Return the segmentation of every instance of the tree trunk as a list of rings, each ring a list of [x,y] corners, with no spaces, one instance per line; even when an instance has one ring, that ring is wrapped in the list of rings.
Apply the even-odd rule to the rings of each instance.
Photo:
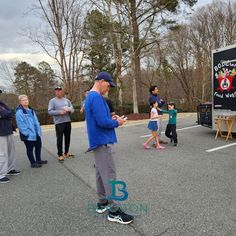
[[[115,69],[114,74],[113,74],[116,79],[116,83],[117,87],[116,86],[118,97],[118,102],[121,107],[123,105],[122,90],[122,78],[121,74],[122,66],[122,51],[121,38],[121,34],[119,33],[113,33],[117,31],[116,30],[114,26],[115,23],[113,19],[112,14],[111,1],[108,1],[108,13],[109,19],[112,24],[112,32],[110,32],[110,38],[113,45],[113,52],[115,60]],[[116,4],[116,6],[119,23],[121,23],[120,12],[120,10],[118,4]]]
[[[122,85],[121,69],[122,67],[122,55],[121,40],[121,36],[118,32],[116,39],[117,37],[117,45],[115,55],[115,62],[116,66],[115,71],[115,75],[117,79],[117,88],[119,104],[120,105],[122,106],[123,105],[123,101],[122,94],[123,96]]]
[[[133,77],[132,81],[133,93],[133,113],[139,113],[138,106],[137,91],[137,87],[135,73],[135,60],[133,56],[132,59],[132,73],[133,71],[132,75]]]
[[[139,113],[138,108],[138,97],[141,98],[141,86],[140,67],[140,57],[139,42],[140,44],[139,35],[139,31],[136,14],[136,0],[131,0],[130,3],[130,19],[132,36],[131,39],[131,43],[132,57],[131,57],[133,82],[133,112],[135,113]]]
[[[61,30],[60,17],[61,17],[58,11],[55,0],[53,0],[51,1],[52,5],[52,12],[54,16],[55,22],[54,21],[57,37],[58,45],[60,57],[60,65],[62,80],[65,87],[66,90],[67,88],[67,78],[65,68],[66,64],[64,60],[65,60],[64,50],[63,43],[62,34]]]

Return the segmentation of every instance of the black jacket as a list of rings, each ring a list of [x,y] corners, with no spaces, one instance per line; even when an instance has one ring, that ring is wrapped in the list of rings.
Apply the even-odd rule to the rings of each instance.
[[[14,111],[7,107],[4,103],[0,101],[0,136],[6,136],[12,134],[14,129],[13,125]]]
[[[112,102],[109,98],[105,97],[104,98],[110,110],[110,114],[111,113],[115,112]]]

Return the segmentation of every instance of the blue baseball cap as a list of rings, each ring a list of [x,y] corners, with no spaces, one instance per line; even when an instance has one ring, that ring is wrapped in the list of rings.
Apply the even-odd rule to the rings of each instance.
[[[102,79],[107,82],[109,82],[110,86],[112,87],[116,87],[115,83],[113,81],[112,77],[108,72],[102,71],[103,72],[99,72],[95,79],[96,80],[102,80]]]

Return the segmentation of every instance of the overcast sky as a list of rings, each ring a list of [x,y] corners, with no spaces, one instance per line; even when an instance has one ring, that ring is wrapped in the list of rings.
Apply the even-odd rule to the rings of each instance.
[[[38,46],[22,35],[21,36],[22,29],[26,29],[27,27],[31,27],[35,29],[38,25],[39,20],[30,10],[32,9],[32,5],[37,1],[35,0],[0,0],[0,61],[16,60],[20,61],[24,60],[34,65],[43,60],[50,62],[52,61],[48,58]],[[208,3],[212,2],[212,0],[199,0],[195,8],[205,5]]]

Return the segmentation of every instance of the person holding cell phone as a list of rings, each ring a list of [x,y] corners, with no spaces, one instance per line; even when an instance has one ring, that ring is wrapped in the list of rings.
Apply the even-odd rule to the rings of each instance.
[[[72,158],[74,155],[70,152],[69,151],[70,144],[71,130],[71,115],[74,111],[73,105],[72,104],[70,100],[64,97],[65,92],[64,91],[62,87],[59,86],[54,89],[55,91],[55,97],[53,98],[49,101],[48,110],[49,115],[52,115],[54,121],[56,133],[57,140],[58,160],[59,162],[63,162],[65,157],[66,158]],[[64,154],[63,151],[63,136],[65,141],[64,150]]]
[[[115,85],[110,74],[106,72],[100,72],[95,79],[94,85],[86,97],[85,106],[85,114],[88,134],[89,146],[89,150],[93,151],[95,161],[96,181],[98,201],[96,212],[101,214],[109,209],[108,218],[109,221],[116,222],[123,224],[130,224],[133,220],[133,216],[127,214],[120,209],[119,205],[109,198],[112,194],[112,187],[109,183],[109,181],[116,180],[115,154],[114,145],[117,141],[115,129],[125,123],[125,119],[116,115],[112,116],[110,110],[104,97],[103,96],[109,91],[110,87],[115,87]]]

